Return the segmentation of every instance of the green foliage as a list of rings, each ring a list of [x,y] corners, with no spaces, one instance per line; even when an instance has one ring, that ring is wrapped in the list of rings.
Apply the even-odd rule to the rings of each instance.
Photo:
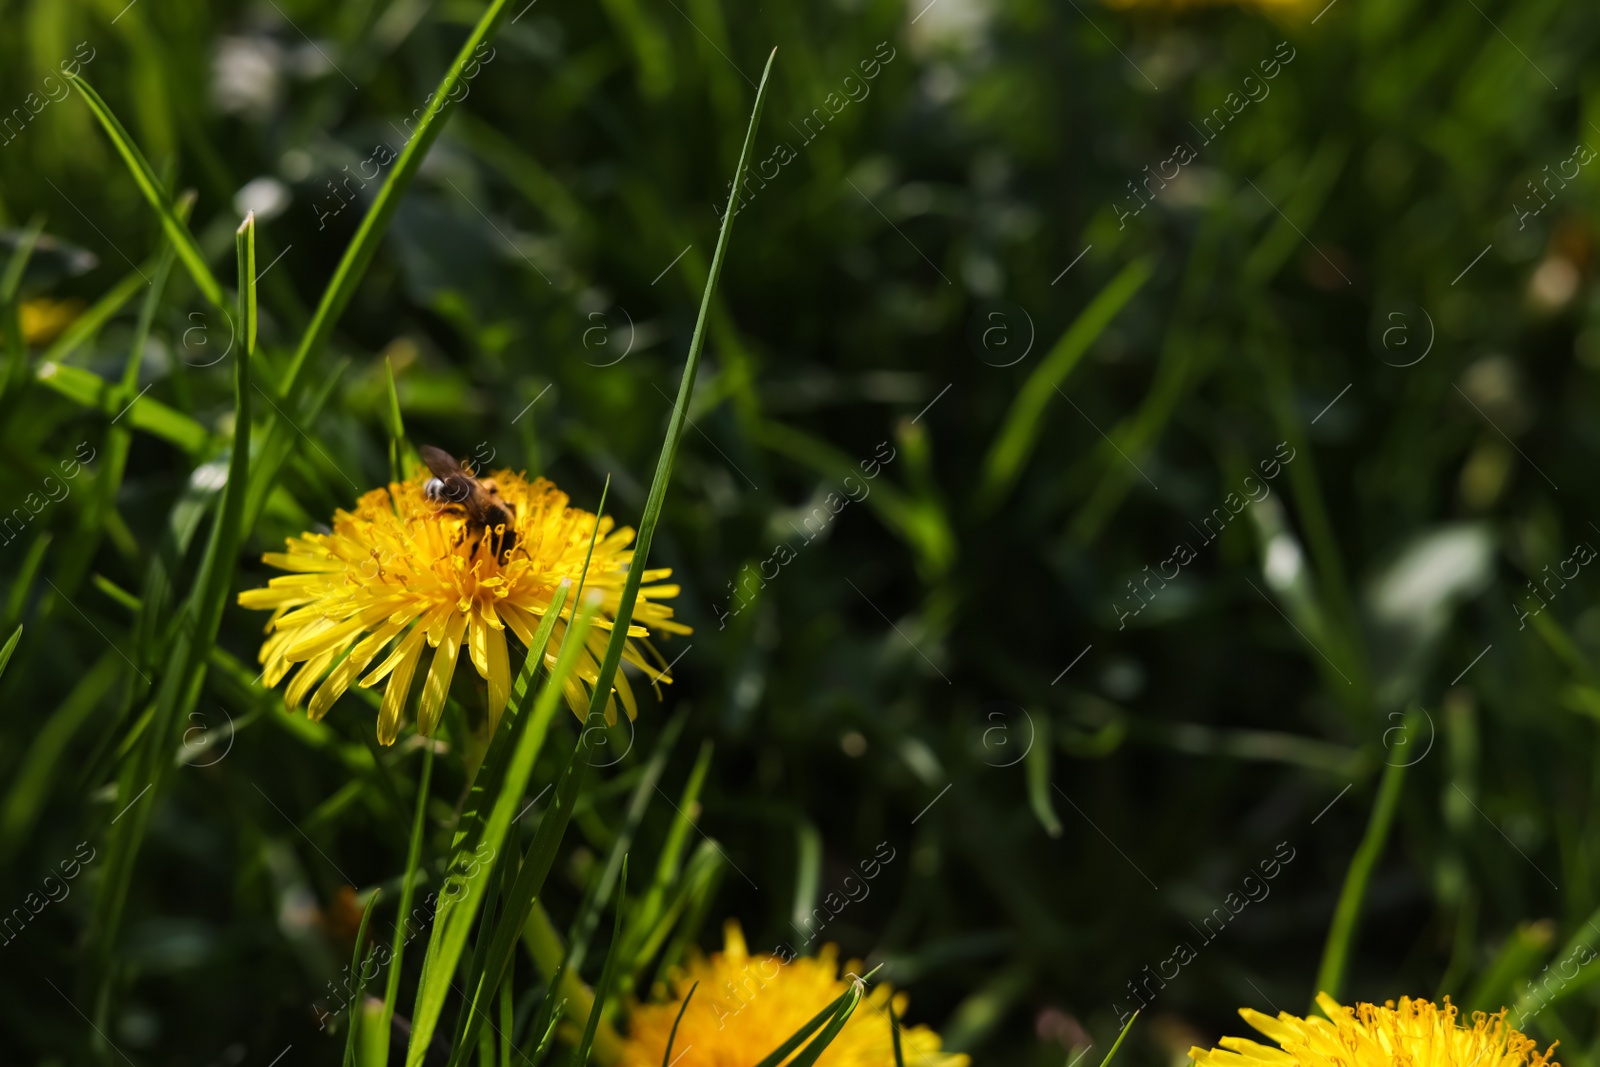
[[[0,1011],[10,1061],[207,1064],[381,1062],[610,1063],[627,1032],[626,1004],[661,997],[675,968],[737,918],[755,951],[837,944],[911,991],[909,1018],[854,1017],[859,987],[824,1007],[767,1062],[814,1060],[845,1025],[885,1024],[899,1064],[928,1023],[976,1061],[1058,1066],[1110,1045],[1119,1062],[1163,1063],[1240,1026],[1237,1007],[1300,1009],[1319,986],[1352,1001],[1429,992],[1484,1011],[1503,1007],[1571,1067],[1594,1060],[1600,967],[1584,963],[1600,923],[1598,576],[1573,547],[1600,537],[1586,500],[1600,399],[1595,174],[1573,145],[1600,144],[1600,101],[1584,70],[1600,14],[1558,1],[1185,7],[862,0],[818,5],[466,2],[116,4],[22,0],[0,48],[0,704],[0,910],[13,986]],[[638,531],[606,652],[581,663],[581,621],[546,671],[547,614],[492,735],[474,670],[461,669],[437,737],[376,744],[374,692],[356,687],[315,723],[259,683],[260,618],[232,601],[269,577],[259,558],[414,468],[418,443],[539,476]],[[669,675],[622,664],[621,639],[648,570],[670,567],[687,636],[654,642]],[[94,854],[66,897],[34,915],[27,901],[80,843]],[[382,994],[340,1005],[339,969],[387,953]],[[605,721],[619,670],[641,697],[638,721]],[[587,718],[565,715],[562,681],[595,669]],[[46,301],[68,301],[65,328],[40,331]],[[555,612],[592,610],[568,587]],[[1170,175],[1177,141],[1196,156]]]

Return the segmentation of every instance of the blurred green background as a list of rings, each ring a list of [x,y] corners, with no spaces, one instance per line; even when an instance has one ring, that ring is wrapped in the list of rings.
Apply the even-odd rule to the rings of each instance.
[[[651,563],[673,567],[691,636],[662,644],[679,680],[610,737],[621,755],[580,817],[546,895],[570,915],[670,714],[687,721],[662,782],[677,797],[703,740],[715,747],[696,822],[728,859],[695,927],[705,947],[736,916],[754,945],[799,944],[802,917],[836,911],[821,933],[912,992],[911,1015],[984,1063],[1099,1062],[1139,984],[1150,1003],[1122,1054],[1139,1063],[1182,1062],[1188,1045],[1240,1030],[1237,1006],[1304,1012],[1339,895],[1386,776],[1398,804],[1389,834],[1370,837],[1371,876],[1341,993],[1350,999],[1443,994],[1472,1009],[1516,1005],[1566,1065],[1600,1058],[1600,967],[1549,982],[1583,939],[1600,940],[1600,618],[1591,477],[1600,454],[1600,293],[1593,280],[1600,90],[1590,69],[1600,11],[1554,0],[1348,0],[1290,8],[1114,9],[1084,0],[821,0],[808,4],[537,0],[506,21],[450,117],[310,382],[325,399],[246,545],[234,591],[266,582],[259,556],[388,480],[386,357],[411,440],[554,479],[579,504],[637,523],[686,349],[754,88],[769,49],[779,48],[746,199],[710,320],[709,347]],[[24,0],[0,9],[0,223],[12,248],[33,222],[47,235],[20,281],[28,348],[9,338],[0,419],[0,511],[28,510],[0,535],[5,629],[26,628],[0,684],[0,909],[20,905],[81,844],[93,851],[126,801],[107,788],[136,728],[154,638],[133,628],[132,602],[157,570],[190,580],[232,425],[229,331],[179,268],[140,326],[161,228],[60,65],[75,58],[172,189],[194,191],[191,225],[224,280],[241,211],[258,211],[264,380],[278,375],[406,131],[484,6],[447,0],[199,2]],[[346,886],[391,884],[403,867],[416,746],[375,750],[371,709],[348,696],[314,729],[251,684],[262,619],[229,604],[212,668],[138,866],[117,956],[119,998],[107,1036],[138,1063],[336,1062],[311,1008],[355,936]],[[95,862],[0,950],[5,1063],[79,1062],[90,1043],[84,933],[99,871]],[[61,326],[123,285],[113,315],[67,352],[49,349]],[[142,336],[138,404],[98,402],[88,373],[115,384]],[[868,897],[839,908],[842,879],[883,847],[894,852]],[[464,782],[443,760],[434,787],[442,826]],[[656,804],[638,837],[646,864],[672,811]],[[1175,979],[1151,983],[1180,942],[1194,951]],[[124,474],[113,473],[111,435],[132,429]]]

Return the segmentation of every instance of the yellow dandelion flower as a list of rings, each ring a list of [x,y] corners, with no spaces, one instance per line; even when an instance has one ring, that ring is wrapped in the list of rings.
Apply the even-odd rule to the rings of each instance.
[[[1276,1049],[1245,1038],[1223,1037],[1220,1049],[1191,1048],[1190,1055],[1199,1067],[1402,1067],[1560,1067],[1548,1058],[1554,1045],[1541,1054],[1533,1040],[1507,1025],[1505,1009],[1493,1015],[1473,1013],[1471,1027],[1457,1025],[1457,1008],[1446,998],[1442,1007],[1426,1000],[1405,998],[1380,1006],[1366,1003],[1344,1008],[1325,993],[1317,996],[1317,1004],[1329,1018],[1301,1018],[1282,1012],[1276,1018],[1245,1008],[1239,1013],[1253,1027],[1280,1045]]]
[[[28,347],[36,347],[48,344],[58,336],[82,313],[84,306],[82,301],[76,300],[57,301],[49,298],[34,298],[22,302],[19,308],[21,325],[24,342]]]
[[[581,720],[612,630],[632,552],[633,529],[614,529],[613,519],[568,506],[569,498],[548,481],[503,470],[478,483],[494,494],[498,515],[510,514],[511,529],[486,530],[470,518],[462,506],[438,499],[438,483],[419,467],[411,478],[362,495],[353,512],[336,511],[331,532],[287,539],[287,552],[265,554],[265,563],[290,573],[239,595],[241,606],[273,611],[259,658],[269,688],[299,668],[287,686],[286,703],[294,709],[311,693],[307,715],[318,720],[388,645],[393,649],[357,683],[367,688],[387,678],[376,733],[383,744],[393,744],[425,646],[434,649],[417,711],[418,732],[430,736],[437,727],[462,646],[487,687],[491,731],[511,696],[512,680],[506,628],[528,647],[561,582],[577,583],[597,529],[583,597],[599,597],[599,609],[565,698]],[[690,633],[660,601],[678,595],[676,584],[645,584],[639,591],[623,660],[650,672],[653,681],[672,681],[663,664],[658,671],[646,664],[636,640],[652,633]],[[632,719],[638,710],[629,682],[619,670],[607,707],[607,721],[614,721],[617,695]],[[569,595],[544,656],[551,667],[575,606]],[[658,583],[670,575],[670,568],[645,570],[644,583]]]
[[[724,927],[724,950],[708,958],[696,957],[674,977],[669,1001],[634,1006],[628,1014],[628,1032],[617,1067],[660,1067],[672,1028],[684,999],[696,981],[698,986],[673,1039],[673,1057],[679,1067],[747,1067],[760,1061],[850,987],[850,979],[840,977],[836,945],[826,945],[816,958],[783,958],[768,954],[749,954],[738,922],[730,921]],[[894,1067],[889,1004],[891,1000],[897,1016],[902,1018],[908,998],[880,983],[868,993],[818,1061],[818,1067]],[[969,1057],[941,1051],[940,1035],[927,1027],[901,1025],[902,1054],[907,1067],[967,1067]],[[862,974],[860,961],[847,961],[845,974]]]

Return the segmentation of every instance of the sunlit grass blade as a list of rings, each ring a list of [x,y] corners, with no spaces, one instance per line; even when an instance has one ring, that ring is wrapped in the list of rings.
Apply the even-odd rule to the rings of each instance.
[[[0,676],[3,674],[20,639],[24,628],[19,624],[0,650]]]
[[[1092,345],[1152,275],[1153,263],[1142,257],[1129,263],[1103,288],[1071,324],[1019,390],[986,458],[976,502],[981,511],[991,511],[1001,503],[1014,485],[1038,441],[1045,409],[1058,398],[1057,387],[1066,379]]]
[[[853,1011],[852,995],[859,999],[859,991],[853,982],[852,987],[831,1001],[769,1054],[757,1063],[754,1067],[777,1067],[826,1023],[837,1017],[848,1002]]]
[[[538,1025],[530,1032],[541,1034],[534,1051],[524,1058],[524,1063],[536,1065],[542,1062],[559,1024],[567,1002],[562,999],[558,1004],[554,999],[554,995],[559,986],[562,972],[558,972],[552,982],[546,1004],[542,1007]]]
[[[520,732],[514,752],[509,757],[503,782],[492,792],[492,807],[479,832],[468,836],[457,846],[447,877],[461,878],[456,870],[483,845],[492,849],[492,863],[510,862],[503,854],[515,808],[520,804],[535,759],[549,730],[550,720],[560,702],[562,685],[576,668],[596,607],[587,604],[574,618],[554,670],[550,672],[532,707],[517,716]],[[408,1067],[417,1067],[425,1057],[465,948],[467,936],[486,892],[488,877],[467,878],[457,894],[445,893],[435,919],[412,1018],[412,1034],[407,1059]],[[540,832],[566,821],[552,810],[541,823]],[[534,848],[540,847],[540,835],[536,834]],[[557,805],[562,799],[558,786]]]
[[[408,460],[406,451],[407,447],[403,420],[391,361],[386,355],[384,362],[387,391],[387,428],[389,435],[389,452],[391,480],[397,482],[403,479]]]
[[[621,826],[617,830],[604,865],[592,893],[586,898],[573,922],[569,940],[570,967],[575,971],[580,971],[586,959],[588,945],[598,924],[600,914],[608,902],[637,830],[656,792],[667,762],[686,721],[685,715],[678,715],[670,719],[658,741],[655,751],[636,785]]]
[[[628,957],[630,971],[624,975],[623,992],[630,991],[638,972],[648,960],[648,946],[657,922],[661,916],[669,888],[678,874],[683,855],[693,824],[688,813],[694,810],[711,763],[712,742],[708,739],[703,742],[687,783],[674,806],[674,816],[663,842],[651,884],[634,912]]]
[[[346,1044],[343,1056],[343,1067],[354,1067],[357,1035],[363,1013],[361,1006],[366,984],[365,978],[361,975],[362,965],[362,949],[366,942],[366,935],[371,916],[379,896],[379,891],[375,889],[370,895],[363,911],[353,949],[350,967],[350,974],[356,978],[356,986],[347,1014]]]
[[[108,650],[73,685],[62,702],[50,713],[43,726],[30,744],[0,807],[0,865],[8,864],[31,833],[44,807],[59,772],[67,778],[65,756],[71,740],[95,712],[116,680],[126,671],[126,664],[115,650]]]
[[[904,1067],[900,1022],[891,997],[886,1004],[886,1009],[890,1020],[892,1047],[896,1067]]]
[[[691,986],[683,1001],[672,1025],[663,1055],[662,1067],[671,1067],[671,1055],[677,1032],[683,1016],[699,985],[698,979]]]
[[[1101,1062],[1099,1067],[1109,1067],[1138,1017],[1142,1008],[1132,1013],[1123,1027],[1113,1045]]]
[[[64,359],[93,337],[141,290],[148,284],[149,274],[156,266],[158,259],[152,259],[134,272],[123,277],[73,321],[40,355],[40,366]]]
[[[788,1067],[812,1067],[840,1033],[862,1000],[865,988],[865,980],[856,979],[851,982],[851,987],[842,997],[842,1001],[822,1029],[793,1060],[789,1061]]]
[[[25,270],[44,227],[44,217],[36,216],[22,233],[0,276],[0,325],[7,351],[7,358],[0,381],[0,397],[25,379],[27,364],[27,347],[22,328],[18,296]]]
[[[411,910],[426,822],[426,808],[430,793],[434,746],[430,743],[425,746],[417,791],[414,817],[400,894],[394,942],[390,960],[383,1007],[380,1019],[380,1032],[373,1036],[374,1062],[387,1064],[391,1021],[397,1004],[405,946],[408,939],[406,931]]]
[[[73,596],[92,562],[122,484],[136,426],[131,418],[114,417],[115,421],[107,427],[101,464],[86,505],[80,514],[75,535],[66,546],[56,570],[55,583],[66,597]],[[146,292],[129,346],[119,389],[113,391],[113,403],[120,405],[118,411],[131,415],[128,405],[137,406],[138,379],[153,322],[176,258],[175,247],[168,240],[161,253]],[[179,218],[185,218],[193,202],[193,197],[187,197],[178,206]],[[195,424],[194,429],[200,431],[199,441],[205,441],[204,429]]]
[[[893,532],[914,549],[936,574],[948,565],[955,553],[955,535],[941,513],[929,509],[887,478],[882,478],[881,462],[874,456],[853,459],[835,447],[795,427],[772,420],[763,420],[756,425],[755,436],[759,443],[800,462],[849,489],[846,478],[854,478],[856,484],[867,484],[866,465],[877,472],[863,501]]]
[[[234,402],[234,433],[226,481],[216,511],[216,518],[198,568],[191,595],[182,610],[174,640],[156,684],[156,700],[138,758],[127,761],[119,778],[118,797],[130,800],[148,789],[154,793],[131,807],[125,819],[112,826],[108,835],[107,868],[91,922],[92,974],[99,979],[95,1013],[104,1020],[110,1010],[113,953],[138,852],[171,765],[171,743],[176,727],[198,702],[210,652],[213,647],[237,561],[249,468],[251,367],[255,336],[245,330],[235,351]],[[238,322],[249,322],[254,301],[254,220],[248,217],[236,233],[237,260],[240,270]]]
[[[777,49],[773,50],[765,64],[737,165],[689,349],[679,389],[634,544],[633,555],[616,612],[614,627],[599,669],[589,709],[590,715],[603,714],[611,697],[612,683],[619,665],[657,523],[663,507],[666,492],[682,435],[703,349],[709,309],[725,258],[741,195],[741,187],[748,165]]]
[[[53,535],[46,529],[33,539],[13,581],[6,598],[3,621],[0,621],[0,632],[18,627],[21,622],[38,577],[41,572],[44,559],[53,540]]]
[[[211,442],[211,435],[199,422],[147,395],[128,408],[120,386],[107,381],[91,371],[75,365],[43,360],[35,370],[35,380],[53,391],[85,407],[97,410],[108,417],[115,417],[126,407],[123,418],[131,429],[139,430],[166,441],[192,456],[202,454]]]
[[[119,120],[94,88],[81,76],[69,80],[84,98],[127,165],[143,195],[157,213],[165,233],[203,296],[226,316],[230,313],[223,289],[205,261],[204,255],[187,227],[178,216],[159,179]]]
[[[554,791],[554,799],[544,815],[524,857],[494,932],[482,971],[469,974],[470,987],[473,991],[471,1003],[478,1003],[483,991],[492,989],[497,985],[526,926],[543,915],[536,915],[537,897],[554,862],[556,853],[590,770],[589,747],[581,732]],[[577,1010],[590,999],[578,976],[569,969],[571,987],[568,998]],[[475,1028],[480,1015],[475,1012],[469,1019],[469,1027]],[[562,650],[565,655],[570,645],[569,641]]]
[[[581,1041],[572,1059],[573,1067],[587,1067],[607,1001],[615,981],[623,943],[622,924],[626,892],[627,870],[627,858],[623,857],[611,945],[596,988],[593,1002]]]
[[[1365,832],[1351,860],[1335,909],[1313,991],[1313,999],[1319,991],[1339,999],[1349,956],[1355,939],[1366,890],[1374,868],[1386,844],[1398,805],[1407,766],[1403,761],[1397,760],[1386,764],[1377,795]],[[1418,737],[1421,720],[1413,711],[1407,715],[1405,725],[1408,737]]]
[[[489,38],[509,10],[509,0],[493,0],[474,28],[440,82],[412,133],[345,251],[322,296],[311,321],[289,365],[281,385],[281,395],[291,398],[307,360],[322,348],[347,305],[371,261],[395,211],[428,152],[439,135],[464,70],[479,45]]]
[[[692,854],[666,911],[657,922],[656,930],[645,938],[640,958],[647,959],[654,957],[658,946],[665,940],[666,945],[657,959],[653,980],[647,988],[652,989],[667,979],[698,935],[716,898],[718,884],[726,872],[728,861],[714,840],[706,837]]]

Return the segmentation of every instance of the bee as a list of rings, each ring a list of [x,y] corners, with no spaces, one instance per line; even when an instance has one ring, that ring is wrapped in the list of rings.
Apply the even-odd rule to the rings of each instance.
[[[478,479],[448,452],[430,445],[423,445],[418,448],[420,456],[433,475],[424,485],[423,492],[429,500],[465,515],[469,521],[468,527],[477,539],[487,535],[494,538],[492,544],[501,560],[516,546],[513,508],[501,498],[492,479]]]

